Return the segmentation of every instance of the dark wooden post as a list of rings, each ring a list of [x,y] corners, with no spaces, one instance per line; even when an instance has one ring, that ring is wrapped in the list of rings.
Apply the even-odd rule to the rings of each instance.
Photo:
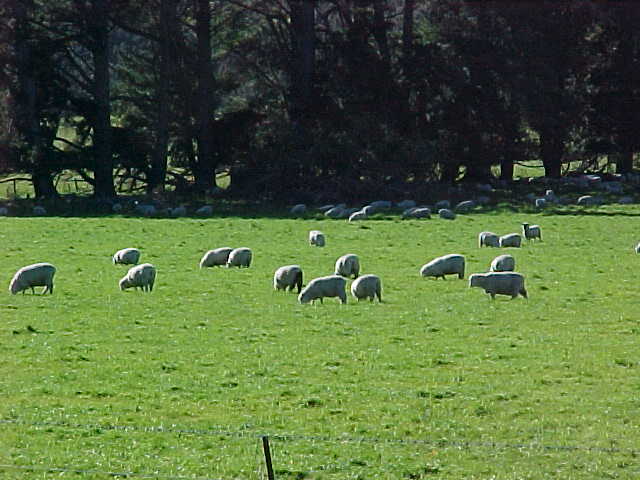
[[[275,478],[273,470],[270,450],[268,436],[262,436],[262,440],[266,466],[267,468],[267,474],[269,480],[274,480]]]

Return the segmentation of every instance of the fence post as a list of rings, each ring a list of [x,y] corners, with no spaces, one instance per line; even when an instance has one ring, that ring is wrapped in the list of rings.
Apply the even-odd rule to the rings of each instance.
[[[266,466],[267,468],[267,472],[268,480],[275,480],[272,464],[270,449],[269,445],[268,436],[262,436],[262,440]]]

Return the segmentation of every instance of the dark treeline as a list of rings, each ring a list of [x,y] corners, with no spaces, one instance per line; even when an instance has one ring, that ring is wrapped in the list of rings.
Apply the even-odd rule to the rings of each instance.
[[[304,200],[328,190],[344,197],[362,197],[381,188],[411,189],[432,181],[488,181],[496,170],[503,180],[511,180],[516,162],[538,158],[547,176],[558,178],[569,160],[607,160],[620,173],[631,172],[640,137],[635,131],[640,110],[640,7],[631,2],[573,1],[487,2],[453,0],[65,0],[17,0],[0,3],[0,171],[29,173],[38,197],[56,196],[55,177],[70,169],[92,185],[96,197],[113,197],[121,180],[135,178],[151,194],[170,188],[184,194],[208,192],[216,187],[216,172],[231,171],[230,196]]]

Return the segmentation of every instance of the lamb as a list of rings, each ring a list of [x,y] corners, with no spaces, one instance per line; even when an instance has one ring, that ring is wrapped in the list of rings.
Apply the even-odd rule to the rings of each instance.
[[[460,280],[464,278],[465,262],[465,256],[458,254],[448,254],[434,259],[423,266],[420,271],[421,276],[426,277],[435,277],[436,279],[439,277],[445,279],[445,275],[450,274],[458,274]]]
[[[351,285],[351,293],[359,301],[364,298],[368,298],[371,302],[377,296],[379,302],[382,302],[381,297],[381,280],[377,275],[369,274],[368,275],[364,275],[356,279]]]
[[[335,275],[339,275],[345,277],[349,277],[353,275],[354,279],[358,277],[360,269],[359,259],[357,255],[353,254],[346,254],[337,259],[335,266]]]
[[[347,297],[345,292],[346,286],[346,279],[337,275],[330,275],[313,279],[301,292],[298,297],[299,303],[304,304],[311,302],[319,298],[321,303],[323,303],[323,298],[328,297],[338,297],[343,305],[347,303]]]
[[[13,277],[10,283],[9,290],[12,294],[16,294],[21,291],[23,292],[29,288],[35,295],[35,286],[44,286],[43,295],[47,292],[53,294],[53,279],[56,269],[51,263],[37,263],[26,266],[18,270]]]
[[[402,218],[414,218],[418,219],[423,218],[430,218],[431,210],[427,207],[412,207],[405,210],[402,214]]]
[[[514,247],[519,248],[521,245],[521,236],[515,232],[510,234],[504,235],[499,238],[499,246],[503,248],[504,247]]]
[[[325,238],[324,234],[320,231],[316,230],[311,230],[309,233],[309,244],[313,246],[314,245],[318,247],[324,247],[325,245]]]
[[[297,265],[287,265],[279,268],[275,271],[273,279],[274,290],[293,290],[294,287],[297,287],[297,292],[300,293],[303,285],[303,273],[301,267]]]
[[[252,253],[251,249],[244,247],[234,249],[230,253],[227,262],[227,267],[237,266],[238,267],[244,267],[249,268],[252,260]]]
[[[482,231],[478,236],[478,241],[479,247],[485,246],[490,247],[499,247],[499,236],[492,232],[486,231]]]
[[[523,233],[524,238],[528,240],[532,240],[536,238],[542,241],[541,234],[541,229],[539,225],[530,225],[527,223],[522,223],[522,227]]]
[[[122,291],[128,288],[141,288],[142,290],[152,292],[156,276],[156,270],[153,264],[146,263],[130,268],[126,275],[119,281],[119,286]]]
[[[513,299],[520,295],[527,298],[527,293],[524,284],[524,276],[518,273],[512,272],[490,272],[482,274],[472,274],[469,278],[469,287],[478,287],[483,288],[494,300],[496,294],[509,295]]]
[[[140,251],[135,248],[126,248],[118,251],[114,254],[112,258],[113,264],[134,265],[138,263],[140,256]]]
[[[199,266],[201,268],[226,265],[229,258],[229,256],[233,249],[229,247],[221,247],[211,250],[207,251],[203,256],[200,261]]]
[[[490,269],[491,272],[495,272],[514,271],[515,269],[515,260],[513,256],[506,254],[498,256],[491,262]]]

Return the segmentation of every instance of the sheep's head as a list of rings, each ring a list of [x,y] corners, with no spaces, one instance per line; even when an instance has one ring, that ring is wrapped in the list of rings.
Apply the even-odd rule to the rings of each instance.
[[[484,285],[484,281],[486,277],[484,274],[473,274],[469,276],[469,287],[483,287]]]
[[[10,293],[15,295],[16,294],[21,291],[25,289],[24,288],[22,284],[17,277],[14,277],[11,282],[10,285],[9,289]]]
[[[122,291],[131,286],[127,277],[123,277],[119,282],[119,286],[121,291]]]
[[[300,304],[305,304],[311,302],[314,298],[310,291],[309,290],[305,288],[298,296],[298,300]]]

